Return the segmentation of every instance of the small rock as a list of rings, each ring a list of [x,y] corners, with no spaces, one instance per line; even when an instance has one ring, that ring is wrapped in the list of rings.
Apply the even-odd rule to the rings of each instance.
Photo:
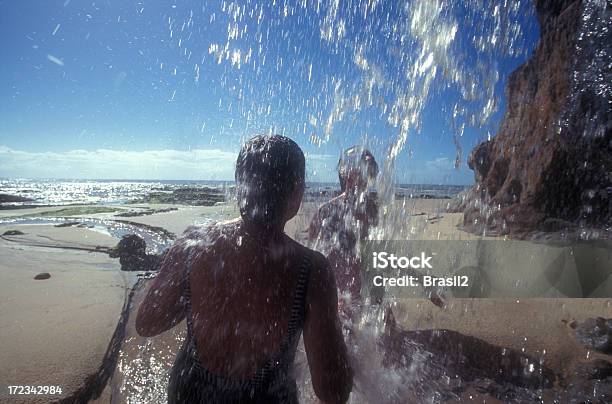
[[[575,334],[578,340],[588,349],[593,349],[606,354],[612,354],[612,319],[606,319],[600,317],[596,318],[590,318],[575,327]]]
[[[3,233],[3,236],[9,236],[24,235],[24,233],[18,230],[8,230]]]
[[[48,273],[39,273],[33,278],[36,280],[45,280],[50,278],[52,276]]]

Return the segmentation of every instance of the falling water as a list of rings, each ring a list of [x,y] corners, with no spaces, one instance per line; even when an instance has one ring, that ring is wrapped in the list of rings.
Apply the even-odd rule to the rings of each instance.
[[[381,240],[414,238],[405,231],[406,212],[395,203],[396,162],[405,154],[411,136],[421,135],[424,112],[429,108],[438,108],[437,113],[449,128],[448,141],[456,145],[455,168],[466,162],[460,141],[468,130],[490,136],[495,132],[494,115],[499,112],[503,79],[499,64],[524,62],[533,45],[524,34],[526,24],[534,24],[532,1],[442,0],[423,0],[388,2],[376,0],[331,0],[269,1],[253,0],[244,2],[223,1],[218,7],[205,5],[200,10],[174,6],[165,19],[170,47],[181,56],[181,63],[168,69],[160,59],[160,69],[184,78],[169,94],[171,101],[181,95],[182,88],[194,86],[205,92],[205,80],[217,81],[224,91],[219,95],[218,112],[238,113],[244,123],[229,121],[224,127],[230,137],[239,128],[236,141],[257,132],[278,133],[305,140],[322,149],[328,144],[345,145],[348,133],[359,135],[363,143],[385,158],[381,173],[373,187],[377,190],[380,206],[380,224],[369,237]],[[412,361],[406,368],[392,370],[383,366],[381,349],[376,342],[384,331],[384,317],[380,310],[365,311],[349,342],[356,372],[353,402],[398,402],[417,391],[429,361],[429,353],[417,347]],[[445,378],[446,390],[442,390],[443,381],[422,392],[430,402],[459,397],[452,393],[455,380]],[[301,387],[303,399],[313,398],[302,357]],[[534,399],[529,391],[514,396],[517,401]],[[379,136],[381,127],[390,136]],[[432,106],[434,100],[445,100]]]
[[[357,136],[379,156],[386,156],[383,169],[376,186],[383,202],[382,221],[376,238],[392,238],[399,230],[393,225],[402,213],[393,207],[396,160],[403,154],[411,136],[421,136],[423,113],[428,108],[435,108],[448,128],[448,141],[456,145],[454,164],[457,169],[466,160],[460,143],[466,131],[490,137],[496,128],[494,120],[502,95],[500,64],[517,64],[524,61],[533,44],[524,35],[525,25],[532,27],[534,20],[532,1],[439,0],[384,2],[376,0],[328,1],[312,0],[290,1],[252,1],[242,2],[222,1],[219,7],[205,5],[200,10],[176,6],[168,14],[166,22],[170,47],[181,56],[182,63],[171,67],[169,74],[184,77],[169,94],[174,98],[180,96],[182,89],[193,86],[203,87],[203,80],[217,81],[223,90],[218,101],[219,113],[239,114],[242,123],[232,119],[223,126],[228,135],[243,138],[258,132],[278,133],[303,139],[318,147],[334,144],[346,148],[348,139]],[[320,169],[333,170],[333,162]],[[202,117],[202,130],[206,127],[206,117]],[[210,134],[211,142],[217,134]]]

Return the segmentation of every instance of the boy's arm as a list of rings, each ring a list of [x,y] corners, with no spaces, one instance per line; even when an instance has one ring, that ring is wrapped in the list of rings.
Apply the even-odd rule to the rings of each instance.
[[[157,335],[171,328],[182,320],[185,314],[184,309],[184,303],[181,298],[184,290],[185,255],[182,246],[175,245],[164,255],[158,275],[154,278],[145,298],[140,305],[136,320],[136,329],[139,335],[148,337]]]

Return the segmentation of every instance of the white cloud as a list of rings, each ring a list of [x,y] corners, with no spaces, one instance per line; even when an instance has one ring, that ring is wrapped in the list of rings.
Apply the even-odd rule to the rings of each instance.
[[[0,177],[17,178],[111,179],[191,180],[233,180],[237,152],[225,151],[218,149],[196,149],[187,151],[173,150],[124,151],[104,149],[92,150],[73,150],[58,152],[33,152],[16,150],[0,145]],[[473,172],[466,167],[456,170],[452,158],[441,157],[426,161],[413,161],[401,162],[396,166],[398,183],[423,183],[468,184],[473,182]],[[337,156],[328,154],[316,154],[306,153],[307,181],[330,182],[337,182]]]
[[[427,161],[426,164],[427,168],[431,170],[446,170],[453,169],[454,167],[454,162],[449,159],[448,157],[439,157],[435,159]]]
[[[215,149],[195,149],[187,151],[171,150],[126,151],[103,149],[93,150],[73,150],[58,152],[33,152],[16,150],[0,145],[0,177],[17,178],[109,179],[196,180],[233,180],[237,153]],[[333,181],[335,173],[335,156],[309,153],[306,157],[307,163],[308,181]]]
[[[188,151],[170,150],[124,151],[101,149],[92,151],[82,150],[72,150],[61,152],[31,152],[15,150],[0,145],[0,176],[5,177],[38,178],[68,178],[123,179],[183,179],[187,180],[210,179],[234,179],[234,165],[238,154],[217,149],[196,149]]]

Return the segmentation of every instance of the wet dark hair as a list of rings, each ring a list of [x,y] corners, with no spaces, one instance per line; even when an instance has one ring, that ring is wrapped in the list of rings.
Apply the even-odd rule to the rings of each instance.
[[[284,219],[287,208],[292,195],[299,185],[304,183],[305,175],[305,159],[301,149],[295,142],[287,137],[276,135],[259,135],[248,140],[241,148],[236,165],[235,178],[237,185],[237,194],[241,215],[244,220],[260,225],[267,226],[279,224]]]
[[[371,179],[375,178],[378,174],[378,165],[373,155],[369,150],[359,146],[353,146],[342,153],[338,163],[338,172],[341,190],[344,192],[346,188],[346,180],[351,171],[357,171],[366,178]]]

